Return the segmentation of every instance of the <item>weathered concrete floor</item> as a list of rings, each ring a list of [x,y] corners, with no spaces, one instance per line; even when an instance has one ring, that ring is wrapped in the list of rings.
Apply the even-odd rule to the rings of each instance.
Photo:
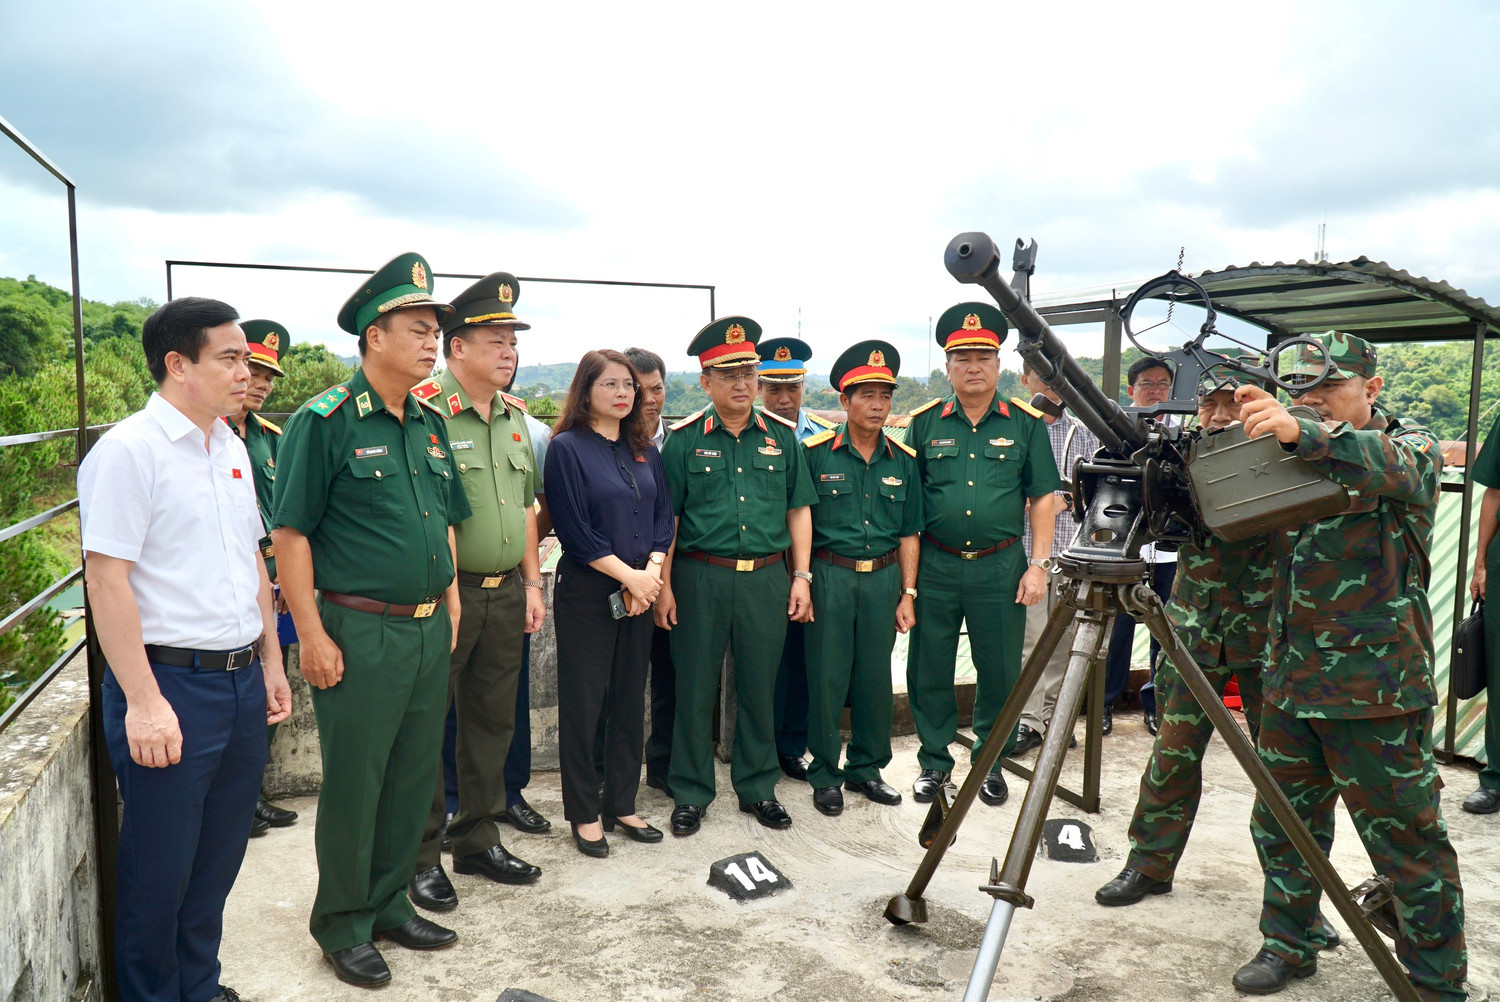
[[[893,928],[881,917],[886,900],[902,889],[921,856],[915,837],[926,810],[909,799],[915,771],[915,738],[901,738],[886,777],[906,795],[902,806],[886,809],[849,794],[845,815],[831,820],[814,812],[808,787],[783,779],[778,792],[796,821],[788,832],[767,831],[736,810],[726,765],[719,768],[720,794],[699,835],[648,847],[612,837],[610,858],[596,861],[576,852],[562,819],[558,773],[536,775],[528,797],[556,826],[547,836],[509,836],[506,847],[545,870],[537,886],[505,888],[476,877],[453,876],[463,902],[456,912],[434,917],[458,929],[460,943],[443,953],[417,954],[384,944],[395,981],[377,995],[386,1000],[491,1001],[510,986],[561,1002],[589,1000],[951,1000],[961,998],[991,901],[978,891],[994,854],[1003,856],[1025,784],[1011,777],[1012,800],[999,809],[977,804],[928,893],[928,925]],[[1172,893],[1124,909],[1104,909],[1092,901],[1093,890],[1119,872],[1127,847],[1125,832],[1150,739],[1138,715],[1121,717],[1105,745],[1103,810],[1091,817],[1057,801],[1052,817],[1077,817],[1091,826],[1102,857],[1093,865],[1037,860],[1028,885],[1037,907],[1016,914],[991,999],[1168,1000],[1235,999],[1229,977],[1257,951],[1260,876],[1247,831],[1253,789],[1221,745],[1208,755],[1203,809]],[[254,840],[228,909],[223,956],[226,981],[249,1000],[365,999],[369,994],[336,982],[305,928],[316,880],[313,840],[315,800],[299,800],[299,824]],[[1500,981],[1500,816],[1476,817],[1457,808],[1476,783],[1472,768],[1444,768],[1446,817],[1462,863],[1472,981],[1493,990]],[[1317,977],[1292,983],[1281,999],[1376,1000],[1390,997],[1351,935],[1346,946],[1323,957]],[[705,885],[711,861],[758,848],[793,880],[794,890],[750,905],[737,905]],[[1334,861],[1351,885],[1369,875],[1370,866],[1341,808]],[[671,806],[659,792],[642,788],[640,812],[663,829]],[[1077,786],[1080,758],[1065,765],[1064,784]]]

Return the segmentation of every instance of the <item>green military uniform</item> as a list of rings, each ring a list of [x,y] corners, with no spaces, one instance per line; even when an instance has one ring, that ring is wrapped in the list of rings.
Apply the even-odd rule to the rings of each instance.
[[[901,574],[896,552],[902,539],[919,533],[923,524],[923,501],[914,450],[880,432],[868,462],[852,445],[844,424],[804,441],[809,474],[819,498],[813,509],[813,621],[806,626],[806,652],[809,698],[808,744],[813,756],[807,780],[814,789],[881,779],[880,771],[891,759],[892,698],[890,665],[895,636],[895,614],[901,595]],[[870,341],[853,346],[833,366],[831,381],[842,394],[864,383],[894,385],[900,357],[889,343]],[[840,717],[847,697],[851,710],[851,736],[844,769],[840,769]]]
[[[965,621],[978,681],[972,721],[977,740],[971,755],[976,758],[1020,673],[1026,608],[1014,600],[1029,557],[1018,544],[1023,533],[1026,501],[1063,488],[1043,420],[1027,410],[1004,401],[997,393],[977,425],[971,424],[955,395],[929,402],[913,412],[906,440],[914,449],[922,485],[925,526],[919,568],[916,622],[911,634],[907,672],[908,690],[921,748],[918,757],[921,769],[951,772],[954,761],[948,747],[957,736],[958,710],[953,683],[959,632]],[[998,346],[1006,324],[999,311],[982,303],[964,303],[943,313],[936,335],[947,351]],[[1008,749],[1014,735],[1002,735]]]
[[[433,405],[447,420],[449,440],[472,515],[455,527],[461,612],[457,644],[450,658],[450,696],[457,708],[456,758],[459,810],[446,828],[455,858],[480,853],[500,843],[499,821],[507,809],[503,767],[513,736],[527,601],[519,568],[526,546],[526,517],[535,499],[539,475],[522,399],[497,392],[489,403],[489,420],[482,418],[451,369],[415,387],[412,393]],[[528,329],[510,310],[519,295],[519,282],[509,273],[500,272],[484,277],[454,299],[455,314],[443,322],[445,338],[468,326],[505,326]],[[417,863],[418,872],[439,865],[447,804],[441,768]]]
[[[1479,775],[1480,788],[1490,790],[1500,790],[1500,531],[1496,531],[1485,558],[1487,574],[1484,621],[1487,664],[1487,682],[1488,702],[1485,731],[1486,762]],[[1474,482],[1493,490],[1500,490],[1500,414],[1496,419],[1473,466],[1472,475]]]
[[[345,675],[336,686],[311,692],[321,740],[323,773],[315,837],[320,877],[309,928],[326,954],[371,941],[374,934],[403,924],[416,915],[405,893],[420,842],[437,768],[446,698],[451,622],[441,596],[455,576],[446,533],[471,514],[442,416],[409,395],[400,418],[390,413],[361,371],[301,407],[288,422],[279,455],[274,524],[298,530],[310,543],[322,626],[342,651]],[[340,327],[357,335],[382,312],[412,306],[448,307],[431,302],[425,260],[404,254],[370,278],[340,314]],[[358,611],[329,600],[332,592],[399,606],[418,606],[416,613]]]
[[[1378,873],[1392,878],[1405,927],[1395,950],[1423,999],[1463,998],[1466,973],[1462,894],[1456,860],[1439,803],[1441,783],[1431,752],[1434,688],[1432,622],[1426,591],[1441,461],[1441,446],[1429,430],[1397,421],[1378,409],[1364,429],[1300,419],[1301,435],[1294,451],[1351,492],[1346,513],[1272,535],[1274,578],[1258,752],[1316,839],[1325,846],[1332,842],[1335,799],[1341,796]],[[1321,892],[1299,855],[1263,802],[1256,802],[1250,827],[1266,878],[1260,926],[1266,949],[1296,967],[1311,962],[1316,945],[1309,937]],[[1330,378],[1374,375],[1375,350],[1358,337],[1332,332],[1319,336],[1336,368]],[[1321,372],[1322,362],[1308,359],[1307,370]]]
[[[733,747],[732,782],[742,805],[773,800],[778,767],[774,737],[774,688],[788,621],[789,573],[781,555],[791,543],[787,512],[817,502],[793,425],[756,407],[746,427],[737,436],[727,432],[712,405],[674,425],[661,451],[678,526],[670,583],[678,604],[678,621],[671,634],[677,701],[668,783],[678,804],[705,807],[715,798],[712,719],[726,647],[734,655],[737,714]],[[706,367],[754,364],[760,327],[748,318],[729,316],[704,327],[688,350]],[[737,567],[697,560],[695,553],[717,561],[734,560]]]

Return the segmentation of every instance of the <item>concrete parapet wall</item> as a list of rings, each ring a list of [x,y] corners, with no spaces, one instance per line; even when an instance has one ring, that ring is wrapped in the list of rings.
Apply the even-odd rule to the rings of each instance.
[[[81,652],[0,736],[0,917],[0,1000],[7,1002],[96,1002],[99,998],[100,934],[97,918],[100,900],[95,853],[90,771],[91,744],[86,657]]]

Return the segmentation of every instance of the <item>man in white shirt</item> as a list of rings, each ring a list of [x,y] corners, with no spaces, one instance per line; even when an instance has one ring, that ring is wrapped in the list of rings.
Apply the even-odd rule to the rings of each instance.
[[[167,303],[144,321],[142,339],[148,366],[159,387],[146,406],[103,436],[79,466],[78,485],[86,581],[97,639],[108,664],[102,683],[105,738],[124,804],[117,873],[116,968],[121,1002],[213,1002],[238,998],[218,982],[223,907],[245,853],[267,751],[265,727],[290,715],[291,701],[278,644],[271,588],[259,546],[263,533],[247,451],[222,418],[242,408],[247,387],[249,350],[234,309],[213,299],[187,298]]]

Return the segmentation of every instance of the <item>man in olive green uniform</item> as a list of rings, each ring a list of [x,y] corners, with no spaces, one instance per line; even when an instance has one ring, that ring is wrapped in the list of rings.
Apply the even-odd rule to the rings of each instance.
[[[1500,813],[1500,535],[1497,531],[1500,527],[1500,414],[1496,419],[1473,467],[1472,474],[1475,483],[1487,487],[1482,501],[1471,589],[1474,599],[1484,599],[1484,623],[1488,699],[1485,732],[1486,763],[1479,775],[1479,788],[1469,795],[1463,803],[1464,811],[1479,814]]]
[[[1427,595],[1442,447],[1429,430],[1394,419],[1379,407],[1375,349],[1359,337],[1332,331],[1317,337],[1334,366],[1326,382],[1298,396],[1318,411],[1323,421],[1294,417],[1268,392],[1249,385],[1236,390],[1247,435],[1270,435],[1351,493],[1345,513],[1271,535],[1273,555],[1272,607],[1258,753],[1311,832],[1323,845],[1331,844],[1335,801],[1341,796],[1378,874],[1392,878],[1401,927],[1395,950],[1422,999],[1464,999],[1467,968],[1459,871],[1439,802],[1441,782],[1431,751],[1434,704],[1432,620]],[[1265,876],[1261,950],[1232,980],[1243,991],[1265,995],[1316,972],[1316,944],[1310,935],[1322,890],[1264,803],[1257,799],[1250,826]],[[1290,372],[1321,373],[1322,357],[1308,349]]]
[[[913,788],[917,802],[930,802],[955,764],[948,747],[957,737],[958,717],[954,678],[957,641],[965,621],[977,677],[973,724],[977,740],[971,754],[977,757],[1020,673],[1026,606],[1041,600],[1046,590],[1054,522],[1054,492],[1062,487],[1044,423],[1028,406],[998,396],[999,346],[1008,327],[1001,311],[984,303],[960,303],[941,314],[935,336],[948,355],[947,376],[956,393],[914,410],[906,439],[916,451],[925,515],[913,630],[908,659],[908,690],[921,748],[918,756],[921,772]],[[979,797],[991,806],[1003,803],[1009,792],[997,767],[982,785]],[[1031,562],[1020,546],[1028,498],[1033,529]],[[995,735],[1010,748],[1014,735]]]
[[[323,773],[315,837],[320,877],[309,928],[341,980],[366,987],[390,981],[390,972],[372,941],[379,936],[413,949],[433,949],[453,943],[456,934],[417,916],[406,894],[434,789],[448,685],[448,666],[459,615],[459,594],[454,578],[452,527],[471,515],[442,416],[409,392],[430,374],[439,350],[439,316],[452,308],[432,300],[428,264],[417,254],[404,254],[365,280],[339,313],[339,327],[358,337],[361,367],[350,379],[306,403],[289,420],[279,453],[274,539],[282,587],[299,633],[302,671],[310,685],[320,733]]]
[[[841,814],[844,805],[839,783],[879,804],[898,805],[902,795],[882,780],[880,770],[890,762],[892,716],[891,653],[897,630],[905,634],[915,621],[914,604],[923,509],[914,450],[883,434],[900,365],[895,347],[875,340],[855,344],[835,361],[830,379],[848,416],[845,423],[804,440],[809,472],[819,498],[813,509],[813,602],[818,614],[805,628],[809,707],[808,743],[814,757],[808,772],[815,807],[826,816]],[[840,769],[840,717],[847,697],[851,710],[851,736],[844,768]]]
[[[507,809],[503,765],[512,740],[523,637],[539,628],[545,613],[539,562],[535,500],[537,472],[523,401],[500,391],[513,379],[516,363],[516,331],[531,328],[512,313],[520,284],[510,273],[498,272],[479,280],[453,300],[454,313],[442,322],[447,370],[412,390],[447,418],[450,444],[472,515],[455,527],[458,585],[462,608],[457,644],[450,659],[450,695],[457,712],[456,754],[459,810],[447,827],[456,871],[510,884],[535,882],[541,869],[508,853],[500,843],[499,824]],[[437,786],[409,894],[415,904],[441,912],[457,907],[458,898],[440,863],[447,796],[439,767]]]
[[[240,322],[250,352],[248,381],[243,408],[226,420],[245,445],[250,461],[257,503],[267,534],[261,543],[261,550],[272,585],[277,583],[275,556],[269,533],[274,512],[272,507],[275,478],[275,459],[282,430],[279,426],[261,417],[258,412],[273,389],[275,379],[285,374],[280,364],[280,357],[290,346],[290,338],[283,326],[273,321],[259,319]],[[263,792],[257,803],[251,831],[252,837],[264,834],[269,828],[289,826],[296,821],[298,813],[269,803]],[[277,616],[283,637],[281,643],[283,663],[289,665],[288,648],[295,640],[295,633],[285,621],[285,612]],[[269,724],[267,742],[273,741],[278,724]]]
[[[742,809],[768,828],[786,828],[792,820],[774,796],[778,767],[774,730],[774,690],[788,619],[805,623],[810,617],[811,504],[816,502],[795,428],[784,419],[754,407],[760,326],[748,317],[719,318],[702,329],[687,349],[702,365],[701,383],[712,405],[674,425],[662,453],[677,522],[677,536],[655,608],[656,624],[672,630],[672,653],[677,675],[677,708],[668,782],[677,805],[670,820],[674,836],[694,834],[715,794],[712,718],[726,647],[733,652],[737,712],[730,774]]]

